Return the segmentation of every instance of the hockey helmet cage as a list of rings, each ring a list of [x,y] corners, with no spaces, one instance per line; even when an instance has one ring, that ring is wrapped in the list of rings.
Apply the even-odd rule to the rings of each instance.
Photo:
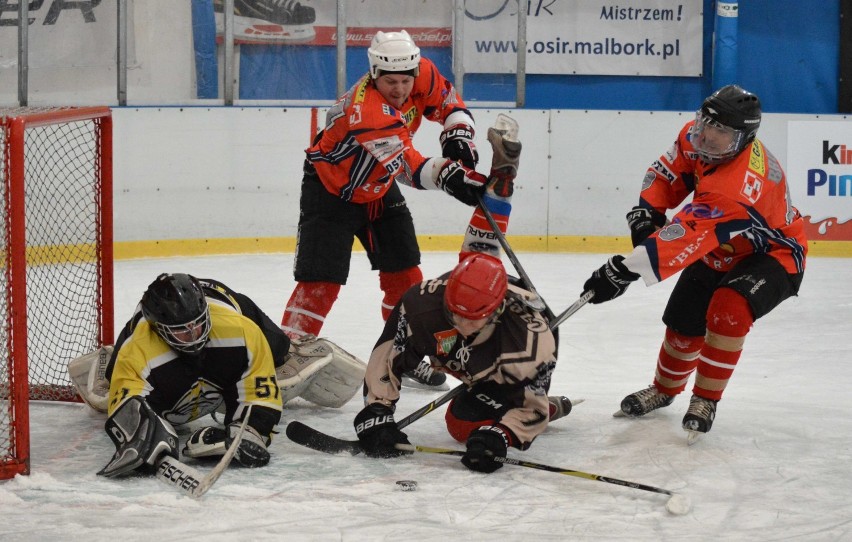
[[[378,31],[375,35],[368,50],[368,56],[370,67],[370,76],[375,80],[385,72],[403,73],[417,77],[419,73],[419,66],[421,57],[420,50],[406,31],[402,30],[398,32],[388,32]]]
[[[721,163],[736,155],[748,144],[755,139],[761,120],[761,104],[759,98],[754,94],[736,85],[728,85],[718,90],[705,100],[696,115],[696,120],[693,136],[696,150],[702,159],[708,163]],[[711,126],[716,129],[731,132],[731,143],[724,148],[702,148],[700,135],[707,126]]]
[[[487,317],[502,307],[508,285],[507,274],[502,262],[491,256],[481,253],[476,253],[466,258],[454,268],[448,279],[444,295],[444,304],[447,311],[471,320],[477,320]]]
[[[180,352],[193,355],[198,354],[207,342],[211,329],[211,323],[208,304],[201,285],[198,280],[190,275],[181,273],[168,274],[164,273],[151,283],[144,294],[140,303],[143,315],[159,336],[173,349]]]

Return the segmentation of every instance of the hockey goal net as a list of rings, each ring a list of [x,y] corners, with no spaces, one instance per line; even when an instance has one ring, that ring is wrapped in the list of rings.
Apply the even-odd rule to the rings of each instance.
[[[0,279],[0,443],[0,480],[30,472],[29,400],[78,401],[67,371],[68,361],[113,341],[112,187],[112,118],[108,107],[60,108],[0,108],[0,193],[3,203],[0,224],[0,257],[3,267]]]

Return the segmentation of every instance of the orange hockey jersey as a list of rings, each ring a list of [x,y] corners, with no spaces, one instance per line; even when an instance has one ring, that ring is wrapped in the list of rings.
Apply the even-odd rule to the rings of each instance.
[[[701,258],[707,266],[722,271],[729,270],[742,259],[752,254],[767,254],[776,259],[788,273],[804,272],[807,249],[803,218],[791,202],[785,174],[779,162],[757,138],[733,159],[722,164],[708,164],[698,159],[690,139],[694,124],[693,120],[685,125],[671,149],[653,163],[646,173],[640,195],[640,205],[664,213],[679,206],[692,193],[692,200],[676,213],[668,224],[637,246],[624,262],[630,270],[640,274],[648,285],[666,279]]]
[[[412,144],[412,139],[423,118],[442,123],[454,112],[463,112],[466,119],[472,118],[451,83],[443,77],[431,61],[421,57],[419,74],[415,79],[411,95],[400,110],[389,104],[375,88],[369,74],[361,78],[327,113],[325,127],[319,141],[306,151],[326,189],[344,200],[356,203],[366,203],[382,197],[393,181],[424,190],[419,179],[420,170],[428,159],[419,153]]]

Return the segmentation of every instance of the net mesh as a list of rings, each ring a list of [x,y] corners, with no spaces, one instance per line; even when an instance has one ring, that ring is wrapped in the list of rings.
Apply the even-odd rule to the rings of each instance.
[[[102,276],[100,237],[101,205],[99,123],[95,118],[29,127],[24,133],[24,203],[26,247],[26,322],[29,399],[74,401],[78,398],[66,370],[69,361],[100,346],[102,314],[101,284]],[[0,465],[9,458],[15,447],[15,415],[13,390],[12,351],[21,344],[13,335],[13,320],[20,315],[11,305],[11,291],[22,286],[12,283],[9,257],[11,216],[20,202],[10,203],[9,191],[11,159],[8,123],[12,118],[40,113],[66,110],[71,108],[0,108],[0,147],[3,157],[3,166],[0,170],[0,189],[3,200],[2,249],[3,272],[0,281],[3,297],[0,301],[0,348],[4,354],[0,366]]]

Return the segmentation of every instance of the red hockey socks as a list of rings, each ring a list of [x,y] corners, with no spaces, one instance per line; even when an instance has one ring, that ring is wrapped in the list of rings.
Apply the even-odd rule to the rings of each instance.
[[[720,400],[738,362],[746,336],[754,322],[751,310],[746,299],[733,289],[724,287],[718,289],[714,294],[707,312],[707,333],[704,346],[699,354],[698,372],[693,390],[694,394],[707,399]]]
[[[404,270],[396,272],[379,272],[380,288],[384,293],[384,297],[381,306],[382,317],[385,322],[404,293],[412,286],[419,283],[423,280],[423,275],[418,265]]]
[[[658,390],[666,394],[674,396],[683,391],[692,373],[698,364],[698,357],[704,342],[704,337],[687,336],[678,333],[667,327],[665,337],[659,353],[654,383]]]
[[[282,320],[281,329],[292,338],[304,334],[312,334],[319,337],[325,318],[331,309],[338,296],[341,286],[340,284],[325,282],[298,282],[287,304]]]

